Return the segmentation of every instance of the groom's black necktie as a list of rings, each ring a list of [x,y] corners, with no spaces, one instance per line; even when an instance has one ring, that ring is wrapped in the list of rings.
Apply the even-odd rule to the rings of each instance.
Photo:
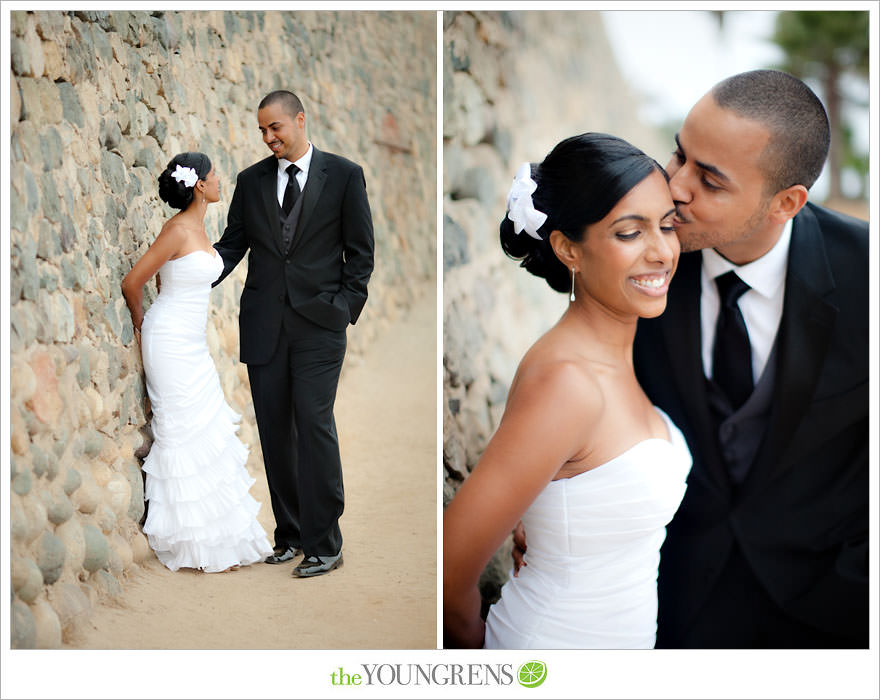
[[[747,399],[753,391],[753,382],[750,341],[744,319],[738,305],[738,298],[751,287],[737,276],[735,272],[731,271],[720,276],[715,280],[719,291],[721,305],[717,322],[713,352],[713,377],[715,381],[728,397],[735,412]]]
[[[288,177],[288,182],[284,192],[282,207],[285,219],[287,217],[300,194],[301,190],[297,181],[296,176],[300,169],[297,165],[291,164],[286,170]]]

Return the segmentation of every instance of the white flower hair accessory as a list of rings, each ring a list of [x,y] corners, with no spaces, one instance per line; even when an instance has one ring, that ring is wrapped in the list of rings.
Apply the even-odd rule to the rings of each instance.
[[[190,167],[184,167],[177,163],[176,170],[172,173],[172,177],[179,182],[182,181],[187,188],[193,187],[199,179],[195,169]]]
[[[508,217],[514,224],[514,229],[517,234],[524,231],[530,236],[538,240],[542,240],[537,232],[547,219],[547,215],[535,209],[532,196],[537,187],[537,183],[531,178],[531,165],[527,162],[521,165],[517,172],[507,198]]]

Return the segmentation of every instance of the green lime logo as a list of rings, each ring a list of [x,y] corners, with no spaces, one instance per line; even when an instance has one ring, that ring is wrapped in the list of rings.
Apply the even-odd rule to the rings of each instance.
[[[528,661],[520,666],[518,670],[518,681],[523,687],[530,688],[535,688],[541,685],[545,681],[547,674],[546,664],[540,661]]]

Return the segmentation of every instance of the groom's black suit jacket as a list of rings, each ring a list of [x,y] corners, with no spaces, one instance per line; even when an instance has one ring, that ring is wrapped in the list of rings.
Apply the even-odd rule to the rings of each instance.
[[[777,366],[769,419],[760,447],[743,483],[735,487],[727,475],[710,411],[701,357],[700,310],[701,253],[683,254],[670,289],[667,308],[660,318],[639,320],[634,352],[635,371],[645,391],[682,428],[695,460],[683,502],[669,527],[660,562],[658,637],[676,640],[693,624],[735,541],[767,593],[787,615],[819,629],[849,638],[861,646],[868,644],[868,225],[808,203],[794,219],[781,320],[777,338]]]
[[[373,231],[363,172],[360,166],[342,157],[314,149],[305,187],[292,212],[298,219],[290,248],[284,249],[277,196],[277,160],[273,155],[243,170],[238,176],[224,234],[215,246],[224,259],[224,272],[214,284],[219,284],[235,267],[249,249],[248,272],[240,302],[240,341],[242,362],[257,365],[268,362],[277,344],[285,304],[289,303],[298,313],[319,325],[333,331],[342,330],[356,321],[367,299],[367,286],[373,267]]]

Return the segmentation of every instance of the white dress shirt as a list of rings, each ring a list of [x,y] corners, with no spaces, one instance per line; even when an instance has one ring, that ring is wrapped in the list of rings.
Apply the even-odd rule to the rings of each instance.
[[[702,250],[701,303],[702,362],[705,375],[711,378],[713,367],[713,348],[716,324],[720,308],[720,300],[715,278],[731,270],[735,271],[739,277],[751,287],[739,299],[739,307],[745,322],[751,346],[753,381],[758,382],[764,369],[776,337],[783,309],[785,283],[792,225],[791,219],[785,225],[777,243],[759,259],[743,265],[736,265],[724,258],[713,249]]]
[[[289,176],[286,171],[291,164],[295,164],[299,169],[296,176],[301,192],[304,190],[313,153],[313,148],[310,142],[308,148],[304,155],[293,163],[284,158],[278,158],[277,187],[277,198],[280,206],[283,204],[284,193],[288,182]]]

